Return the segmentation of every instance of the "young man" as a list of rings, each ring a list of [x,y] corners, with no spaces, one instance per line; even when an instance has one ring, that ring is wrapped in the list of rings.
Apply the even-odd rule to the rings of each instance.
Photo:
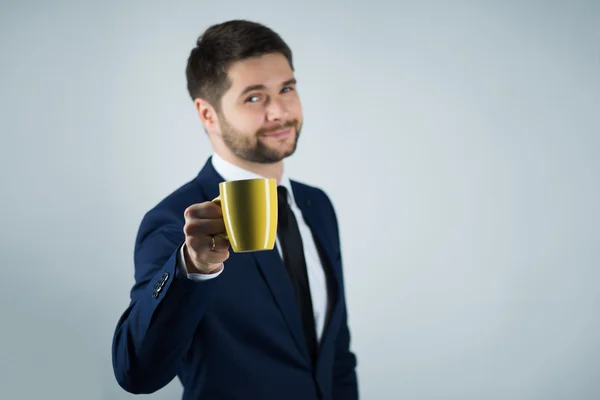
[[[183,399],[259,399],[263,400],[358,399],[356,359],[350,348],[338,226],[334,208],[323,190],[288,179],[282,161],[295,152],[303,121],[301,104],[294,77],[291,51],[279,35],[260,24],[239,19],[212,26],[201,36],[189,57],[186,71],[189,92],[214,151],[196,178],[176,190],[147,213],[141,223],[135,244],[135,283],[131,291],[131,302],[118,322],[112,347],[114,372],[119,385],[131,393],[153,393],[178,376],[184,387]],[[216,234],[226,232],[220,207],[210,201],[219,195],[218,182],[257,177],[275,178],[278,183],[278,238],[276,248],[270,251],[237,254],[229,251],[229,243]]]

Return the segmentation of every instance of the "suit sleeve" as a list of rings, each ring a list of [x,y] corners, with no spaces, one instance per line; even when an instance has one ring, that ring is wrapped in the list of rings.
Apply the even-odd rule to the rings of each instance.
[[[168,384],[176,376],[185,355],[191,343],[194,333],[210,305],[214,293],[218,288],[220,280],[216,278],[199,282],[189,279],[182,273],[178,264],[178,253],[184,241],[183,224],[182,220],[166,211],[153,210],[144,217],[139,229],[135,248],[135,282],[131,291],[129,305],[118,321],[114,334],[112,346],[113,370],[119,385],[126,391],[136,394],[146,394],[155,392]]]
[[[333,400],[349,400],[358,399],[358,385],[356,372],[357,360],[355,355],[350,348],[351,337],[348,322],[348,316],[345,298],[344,297],[342,308],[342,325],[336,338],[333,371]]]
[[[351,351],[351,337],[348,322],[348,315],[346,303],[344,277],[342,265],[342,259],[340,237],[338,223],[335,211],[329,199],[328,200],[333,217],[335,230],[335,236],[337,240],[338,257],[338,265],[341,267],[340,274],[342,281],[342,292],[340,293],[342,305],[342,324],[335,342],[335,349],[333,369],[333,379],[332,396],[333,400],[356,400],[359,398],[358,387],[358,383],[356,371],[357,361],[356,355]]]

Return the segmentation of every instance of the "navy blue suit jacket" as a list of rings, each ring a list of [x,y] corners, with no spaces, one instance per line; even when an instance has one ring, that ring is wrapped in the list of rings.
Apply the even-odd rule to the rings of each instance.
[[[214,199],[219,193],[218,184],[224,179],[214,170],[210,158],[196,178],[169,195],[143,217],[136,240],[134,256],[135,266],[135,283],[130,294],[131,302],[119,320],[114,334],[112,350],[114,374],[121,387],[132,394],[151,393],[162,388],[178,376],[184,387],[183,399],[270,399],[285,400],[336,399],[350,400],[358,398],[355,355],[350,351],[350,334],[348,329],[338,225],[334,209],[328,197],[322,190],[292,181],[294,196],[321,252],[323,264],[329,277],[332,306],[316,364],[311,365],[291,284],[277,250],[238,254],[231,252],[221,276],[206,281],[194,282],[181,274],[176,264],[178,250],[183,243],[184,210],[190,205]]]

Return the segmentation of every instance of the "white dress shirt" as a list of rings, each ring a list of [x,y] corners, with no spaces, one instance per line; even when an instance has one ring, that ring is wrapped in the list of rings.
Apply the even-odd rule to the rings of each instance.
[[[278,184],[287,188],[289,204],[297,220],[303,244],[309,284],[312,300],[317,339],[320,343],[323,332],[329,307],[328,299],[327,282],[318,251],[312,233],[295,201],[291,183],[284,170],[281,180]],[[216,171],[227,181],[260,178],[264,177],[241,168],[226,161],[215,153],[212,157],[212,164]],[[215,278],[223,272],[224,268],[214,274],[201,274],[187,273],[182,245],[179,253],[178,262],[181,271],[191,280],[200,281]],[[279,253],[283,259],[280,243],[277,237],[276,246]]]

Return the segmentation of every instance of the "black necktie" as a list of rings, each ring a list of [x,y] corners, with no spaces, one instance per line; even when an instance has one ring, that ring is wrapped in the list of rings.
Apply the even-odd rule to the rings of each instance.
[[[299,308],[303,328],[310,356],[313,362],[316,359],[317,347],[314,320],[314,314],[308,280],[306,263],[304,255],[302,240],[295,216],[288,203],[288,193],[286,187],[278,186],[278,235],[282,249],[283,259],[293,287]]]

